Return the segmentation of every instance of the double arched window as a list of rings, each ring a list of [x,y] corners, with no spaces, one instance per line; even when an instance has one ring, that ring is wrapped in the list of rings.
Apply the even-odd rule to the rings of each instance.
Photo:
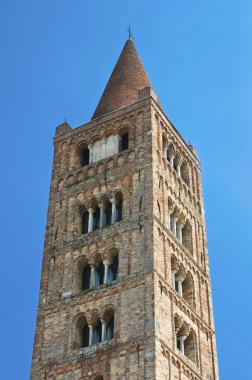
[[[173,145],[171,144],[168,145],[168,143],[165,136],[163,134],[162,139],[163,151],[163,155],[168,162],[169,162],[171,167],[176,171],[179,177],[189,186],[189,176],[188,167],[185,161],[177,154]]]
[[[197,346],[197,342],[196,335],[194,331],[188,324],[183,321],[176,315],[174,319],[175,332],[176,338],[176,346],[178,350],[195,364],[197,365],[198,363]]]
[[[176,239],[192,254],[192,228],[190,222],[184,218],[184,217],[179,211],[172,203],[170,199],[168,199],[168,227]]]
[[[195,293],[194,282],[192,274],[188,271],[186,272],[185,267],[184,269],[183,265],[179,265],[177,261],[173,255],[172,257],[171,263],[172,275],[172,284],[174,289],[194,310],[195,306]]]

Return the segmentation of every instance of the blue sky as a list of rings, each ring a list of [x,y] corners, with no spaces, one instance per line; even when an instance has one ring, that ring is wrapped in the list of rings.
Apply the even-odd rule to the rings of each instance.
[[[6,380],[27,380],[29,376],[37,307],[41,265],[53,150],[52,140],[56,126],[66,119],[73,128],[89,121],[127,37],[126,27],[131,23],[137,49],[155,90],[166,113],[186,140],[190,140],[200,154],[206,215],[220,375],[222,380],[249,379],[249,366],[251,350],[251,276],[252,254],[251,222],[252,206],[251,152],[252,132],[252,2],[248,0],[198,0],[134,1],[32,0],[0,0],[0,58],[1,152],[1,247],[0,285],[2,290],[0,322],[1,377]]]

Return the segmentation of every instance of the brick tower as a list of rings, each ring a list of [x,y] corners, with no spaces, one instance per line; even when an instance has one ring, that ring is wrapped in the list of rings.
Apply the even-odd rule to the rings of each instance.
[[[31,380],[155,380],[218,380],[218,373],[204,213],[200,174],[200,162],[192,146],[187,144],[165,114],[146,74],[132,41],[128,40],[125,45],[90,122],[73,130],[66,122],[57,127],[54,142],[54,156],[37,320],[31,374]]]

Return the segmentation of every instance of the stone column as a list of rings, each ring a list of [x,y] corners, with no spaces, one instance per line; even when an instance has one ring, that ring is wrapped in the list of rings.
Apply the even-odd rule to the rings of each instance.
[[[89,215],[88,228],[88,232],[91,232],[93,229],[93,216],[94,210],[91,208],[88,209]]]
[[[116,153],[117,153],[121,150],[119,149],[120,147],[121,136],[117,135],[116,138],[117,136],[117,144]]]
[[[89,324],[88,327],[89,325],[89,345],[90,347],[93,343],[93,328],[94,330],[93,325]]]
[[[103,139],[102,142],[102,147],[101,145],[102,153],[102,158],[103,160],[106,156],[106,139]]]
[[[168,147],[166,144],[163,150],[164,157],[167,159],[167,155]]]
[[[106,322],[102,319],[101,318],[102,328],[102,336],[101,340],[104,341],[106,340],[106,326],[107,326]]]
[[[176,166],[178,176],[181,177],[181,163],[180,160],[177,164],[177,168]]]
[[[170,208],[168,211],[168,229],[171,229],[171,216],[173,212],[172,208],[171,210]]]
[[[183,355],[184,353],[184,342],[187,337],[188,336],[185,335],[178,337],[178,339],[180,343],[180,350]]]
[[[177,232],[176,230],[177,234],[177,237],[180,243],[182,244],[182,230],[184,226],[185,225],[181,223],[177,225]]]
[[[170,154],[169,159],[170,164],[173,169],[174,166],[174,162],[175,156],[172,154]]]
[[[183,296],[182,287],[182,281],[180,278],[178,281],[178,294],[182,297]]]
[[[103,261],[104,267],[104,284],[108,283],[108,276],[109,262],[106,260]]]
[[[89,153],[89,163],[92,163],[93,161],[93,149],[92,144],[90,144],[88,145]]]
[[[90,288],[91,288],[95,287],[96,283],[95,282],[96,270],[96,266],[94,264],[90,264],[91,269],[90,284]]]
[[[112,211],[111,224],[114,224],[116,221],[116,200],[113,198],[110,200],[112,204]]]
[[[176,238],[177,232],[177,223],[178,219],[179,218],[176,217],[172,218],[171,223],[171,227],[173,228],[171,228],[174,235]]]
[[[104,205],[105,204],[101,203],[98,205],[100,209],[100,218],[99,227],[102,228],[105,226],[105,214]]]
[[[172,281],[173,289],[177,288],[176,287],[176,283],[175,285],[176,279],[176,271],[172,271]]]

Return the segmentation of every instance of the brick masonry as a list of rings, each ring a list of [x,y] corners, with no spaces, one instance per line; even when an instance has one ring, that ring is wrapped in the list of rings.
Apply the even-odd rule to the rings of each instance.
[[[200,163],[192,147],[188,146],[161,109],[153,89],[149,87],[140,90],[133,104],[122,107],[118,110],[102,116],[73,130],[66,122],[57,128],[54,143],[54,156],[43,259],[39,303],[30,380],[96,379],[97,374],[108,380],[166,379],[177,380],[218,380],[218,373],[204,213],[200,174]],[[111,249],[118,249],[119,271],[118,281],[81,292],[78,282],[79,261],[92,259],[97,252],[106,260]],[[81,235],[80,208],[89,207],[95,199],[99,203],[106,194],[110,199],[118,189],[123,193],[123,216],[121,222]],[[102,318],[107,305],[113,307],[115,315],[114,338],[86,348],[76,347],[76,324],[79,316],[84,313],[91,321],[93,310]],[[127,150],[87,166],[80,167],[80,148],[111,135],[117,135],[123,130],[129,131],[129,146]],[[179,214],[191,227],[191,252],[169,230],[168,215],[171,202]],[[174,262],[186,273],[190,273],[194,286],[194,305],[190,305],[173,287],[172,266]],[[196,358],[194,363],[176,347],[176,322],[196,335]],[[184,182],[165,157],[163,153],[164,137],[172,146],[176,157],[188,167],[188,184]]]

